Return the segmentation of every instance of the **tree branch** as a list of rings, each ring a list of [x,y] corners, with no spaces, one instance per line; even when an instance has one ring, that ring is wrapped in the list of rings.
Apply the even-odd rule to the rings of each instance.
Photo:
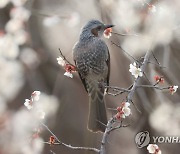
[[[54,143],[54,145],[61,145],[67,147],[65,148],[69,148],[73,150],[84,150],[93,151],[97,153],[98,153],[101,151],[95,148],[85,147],[76,147],[69,144],[64,143],[60,141],[57,137],[48,127],[48,126],[41,122],[42,125],[45,129],[46,127],[46,131],[47,129],[54,138],[55,138],[58,143]],[[50,145],[52,144],[48,142],[47,142],[43,142]]]
[[[106,150],[105,145],[106,144],[108,135],[114,130],[121,128],[123,126],[122,123],[122,121],[120,125],[113,128],[112,125],[113,127],[113,125],[116,121],[116,117],[114,116],[108,121],[106,129],[103,135],[102,140],[100,151],[100,154],[106,154]],[[139,80],[140,82],[141,77],[138,77],[134,82],[132,88],[131,88],[127,97],[127,100],[128,102],[132,102],[132,99],[136,89],[138,86]],[[141,68],[142,72],[146,71],[145,70],[145,68],[148,62],[150,55],[151,52],[149,51],[147,51],[145,56],[144,59],[144,60],[140,68]],[[115,87],[118,89],[120,88]]]
[[[137,77],[139,78],[135,79],[133,86],[129,94],[128,93],[127,101],[130,102],[132,101],[132,98],[134,94],[139,82],[141,78],[142,77]],[[145,70],[145,68],[148,62],[149,58],[151,54],[151,51],[147,51],[145,56],[144,59],[144,60],[141,67],[140,67],[142,72],[146,71]]]

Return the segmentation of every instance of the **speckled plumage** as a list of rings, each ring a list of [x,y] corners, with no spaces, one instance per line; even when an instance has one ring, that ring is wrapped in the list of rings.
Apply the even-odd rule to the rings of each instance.
[[[103,122],[106,126],[107,120],[106,109],[104,99],[104,94],[105,90],[104,85],[108,85],[109,83],[110,61],[109,51],[107,46],[105,42],[101,38],[105,29],[105,25],[99,21],[95,20],[91,20],[84,26],[80,35],[79,41],[76,43],[73,49],[73,56],[78,72],[86,90],[88,92],[90,105],[89,117],[88,128],[93,131],[104,131],[105,129],[104,125],[102,124]],[[93,30],[94,30],[94,32],[99,32],[94,34],[93,35]],[[95,34],[98,34],[97,37]],[[102,28],[97,28],[100,27]]]

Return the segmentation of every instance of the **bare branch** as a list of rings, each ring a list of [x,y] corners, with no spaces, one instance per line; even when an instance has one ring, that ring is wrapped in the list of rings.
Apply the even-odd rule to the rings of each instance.
[[[143,88],[141,87],[146,88],[152,88],[160,90],[168,90],[169,89],[169,85],[168,87],[161,87],[154,85],[138,85],[137,88]]]
[[[139,37],[141,35],[135,34],[125,34],[114,32],[112,32],[110,33],[122,36],[135,36]]]
[[[107,88],[120,91],[129,92],[130,92],[129,87],[127,90],[126,88],[122,88],[114,86],[105,86],[105,88]]]
[[[136,59],[122,48],[121,46],[117,44],[112,41],[111,42],[112,44],[118,47],[126,54],[130,57],[135,61],[138,63],[139,63],[137,59]]]
[[[137,77],[139,78],[135,79],[133,86],[129,94],[128,93],[127,101],[130,102],[132,101],[132,98],[134,94],[139,82],[141,78],[142,77]],[[145,54],[144,60],[141,67],[140,67],[142,72],[146,71],[145,70],[145,68],[148,62],[150,55],[151,52],[149,51],[147,51],[146,56]]]
[[[114,116],[108,121],[106,129],[103,135],[100,151],[100,154],[106,154],[105,143],[106,145],[108,135],[114,130],[121,128],[123,126],[121,121],[121,124],[119,126],[113,127],[113,125],[116,121],[116,117]],[[129,95],[128,93],[127,100],[128,102],[132,102],[132,99],[136,89],[138,86],[139,80],[140,82],[141,77],[137,77],[139,78],[135,79],[134,83],[131,87],[130,85],[130,91],[128,88]],[[145,70],[145,68],[148,62],[148,60],[150,56],[150,51],[147,51],[145,56],[144,59],[144,60],[141,67],[142,72],[146,71]],[[115,89],[119,89],[122,90],[121,88],[115,87]],[[129,126],[128,124],[127,126]]]
[[[70,63],[62,53],[61,49],[59,47],[60,57],[63,58],[64,62],[65,61],[69,64],[74,66],[74,65]]]
[[[101,151],[95,148],[85,147],[76,147],[69,144],[64,143],[59,140],[56,136],[48,127],[48,126],[41,122],[42,126],[45,126],[43,127],[47,129],[45,130],[48,130],[53,137],[54,135],[54,138],[59,142],[57,143],[53,143],[56,145],[61,145],[74,150],[84,150],[93,151],[97,153],[98,153]],[[48,142],[47,142],[43,142],[50,145],[52,144]]]
[[[162,65],[149,61],[147,62],[151,64],[152,64],[161,68],[163,69],[167,68],[164,66],[160,66]]]

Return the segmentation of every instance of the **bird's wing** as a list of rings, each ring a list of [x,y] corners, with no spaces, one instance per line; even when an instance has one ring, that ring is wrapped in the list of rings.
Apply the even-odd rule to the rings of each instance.
[[[110,56],[109,51],[107,46],[107,51],[108,49],[107,53],[108,51],[108,57],[106,61],[106,63],[108,68],[108,72],[106,80],[107,84],[107,86],[109,86],[110,72]]]
[[[79,72],[78,73],[80,78],[83,84],[86,91],[87,92],[88,92],[87,89],[86,83],[84,78],[83,78]],[[75,64],[76,66],[76,61],[74,59]]]

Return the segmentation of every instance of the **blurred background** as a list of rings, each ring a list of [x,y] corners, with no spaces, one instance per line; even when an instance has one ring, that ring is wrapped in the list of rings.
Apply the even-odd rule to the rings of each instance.
[[[39,154],[44,153],[48,154],[52,153],[75,154],[88,154],[94,152],[76,151],[59,146],[50,146],[42,143],[49,140],[50,133],[38,125],[36,118],[24,105],[24,100],[30,97],[32,92],[36,90],[41,91],[39,103],[41,103],[46,115],[44,121],[57,136],[61,140],[66,143],[76,146],[86,146],[99,148],[101,141],[102,133],[92,133],[87,130],[88,108],[88,97],[81,82],[76,72],[73,79],[64,76],[64,69],[59,66],[56,59],[59,55],[59,47],[68,60],[73,63],[72,56],[72,48],[78,39],[81,28],[84,25],[91,19],[97,19],[107,24],[114,24],[113,32],[127,34],[124,36],[113,34],[110,39],[105,39],[109,47],[111,58],[111,68],[110,85],[122,87],[126,88],[132,84],[134,79],[129,72],[129,64],[134,61],[119,48],[112,44],[111,41],[121,45],[124,50],[138,59],[144,56],[147,50],[152,50],[158,60],[164,68],[160,68],[152,63],[156,63],[155,59],[151,56],[151,62],[146,70],[146,77],[141,80],[141,84],[155,84],[154,75],[164,76],[165,82],[162,86],[178,85],[180,80],[180,18],[180,0],[90,0],[0,0],[0,154]],[[118,153],[123,154],[131,153],[136,154],[142,154],[147,153],[146,148],[138,149],[134,141],[135,135],[140,131],[149,131],[151,136],[180,136],[180,118],[179,91],[172,96],[168,91],[161,91],[150,89],[139,89],[136,92],[133,101],[142,113],[138,112],[131,104],[132,114],[125,122],[131,125],[127,128],[122,128],[112,133],[108,138],[107,149],[108,153],[114,154]],[[158,144],[163,154],[174,154],[179,153],[180,149],[179,144],[165,144]],[[107,96],[106,101],[108,108],[116,108],[122,101],[126,99],[126,93],[115,97]],[[114,114],[111,110],[108,110],[109,119]]]

